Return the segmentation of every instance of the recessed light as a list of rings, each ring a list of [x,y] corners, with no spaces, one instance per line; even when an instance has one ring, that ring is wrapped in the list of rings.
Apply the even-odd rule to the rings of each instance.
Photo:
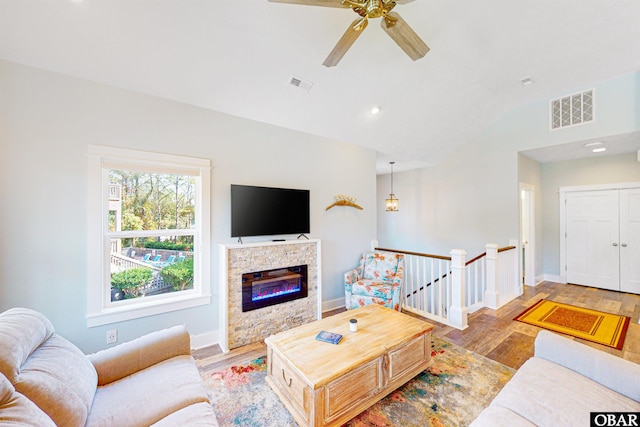
[[[584,144],[583,146],[586,147],[592,147],[599,146],[603,145],[603,142],[599,141],[595,141],[593,142],[589,142]]]
[[[598,153],[606,151],[606,147],[601,147],[597,148],[594,148],[591,152]]]
[[[378,114],[380,112],[380,108],[377,106],[373,106],[371,109],[371,114],[374,115]]]

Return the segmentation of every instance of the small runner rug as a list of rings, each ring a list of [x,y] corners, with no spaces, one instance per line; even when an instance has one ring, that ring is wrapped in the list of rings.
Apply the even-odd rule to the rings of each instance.
[[[344,425],[350,427],[381,427],[390,426],[413,427],[467,427],[491,401],[513,375],[515,370],[463,348],[434,337],[432,337],[432,365],[406,384],[388,395]],[[266,371],[266,357],[262,357],[248,363],[213,372],[200,372],[203,380],[209,391],[220,427],[244,426],[259,427],[292,427],[297,425],[281,402],[265,381]]]
[[[584,308],[542,299],[514,319],[515,320],[539,327],[618,349],[622,349],[630,319],[629,317]]]

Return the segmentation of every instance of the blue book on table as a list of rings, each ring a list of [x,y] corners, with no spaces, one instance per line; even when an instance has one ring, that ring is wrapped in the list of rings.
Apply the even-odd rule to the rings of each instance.
[[[316,339],[322,341],[327,342],[333,344],[338,344],[341,340],[343,337],[343,335],[331,332],[325,331],[321,331],[316,337]]]

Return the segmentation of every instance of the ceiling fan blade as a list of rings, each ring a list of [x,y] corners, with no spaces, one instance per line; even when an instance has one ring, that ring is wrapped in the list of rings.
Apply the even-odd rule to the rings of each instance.
[[[342,0],[267,0],[270,2],[283,3],[303,5],[321,6],[328,7],[335,7],[342,8],[349,7],[342,4]]]
[[[427,54],[430,49],[426,44],[401,17],[397,12],[389,12],[381,21],[381,27],[405,52],[414,62]]]
[[[340,39],[323,63],[324,66],[328,67],[332,67],[338,64],[339,62],[348,50],[354,43],[367,26],[368,21],[365,17],[354,21]]]

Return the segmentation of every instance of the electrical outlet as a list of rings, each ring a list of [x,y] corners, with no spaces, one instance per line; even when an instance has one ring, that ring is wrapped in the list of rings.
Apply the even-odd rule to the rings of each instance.
[[[117,341],[117,330],[115,329],[113,330],[108,330],[107,333],[107,344],[116,343]]]

